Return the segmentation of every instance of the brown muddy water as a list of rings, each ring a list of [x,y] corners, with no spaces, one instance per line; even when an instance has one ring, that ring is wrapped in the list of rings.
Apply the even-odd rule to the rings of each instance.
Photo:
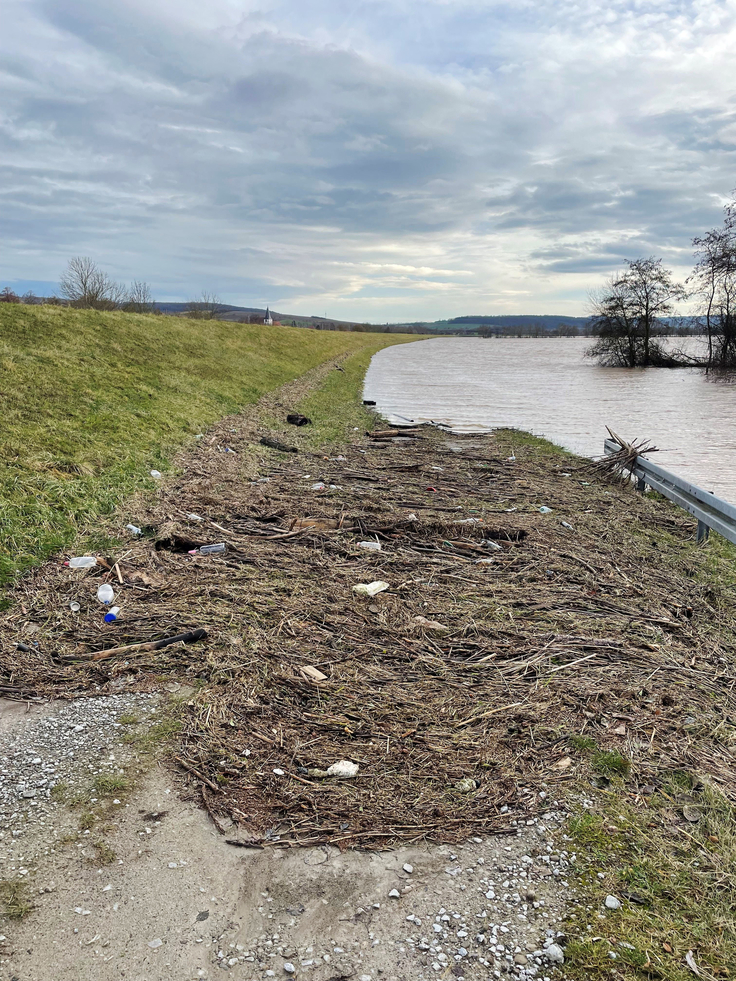
[[[654,462],[736,504],[736,385],[712,380],[696,369],[604,369],[583,358],[591,340],[581,338],[511,339],[438,338],[387,348],[375,355],[366,376],[364,398],[376,400],[378,411],[394,421],[438,422],[464,433],[508,426],[540,435],[582,456],[601,456],[607,425],[626,439],[647,438],[661,450],[651,457]]]

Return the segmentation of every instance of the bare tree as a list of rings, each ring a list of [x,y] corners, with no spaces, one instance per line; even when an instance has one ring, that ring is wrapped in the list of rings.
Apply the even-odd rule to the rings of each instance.
[[[191,319],[196,319],[209,320],[216,319],[218,315],[225,312],[225,308],[222,303],[218,295],[203,290],[198,298],[188,301],[185,310],[185,316]]]
[[[115,282],[88,257],[77,256],[71,259],[66,270],[60,279],[60,292],[73,306],[100,309],[114,309],[126,300],[126,291],[124,286]]]
[[[17,304],[21,302],[20,298],[10,287],[6,286],[0,292],[0,303],[13,303]]]
[[[673,280],[671,272],[664,268],[662,261],[650,257],[627,262],[627,271],[613,276],[599,292],[591,297],[592,315],[589,323],[593,333],[599,339],[587,353],[602,364],[629,367],[657,365],[675,366],[681,362],[667,354],[655,338],[668,332],[664,319],[673,313],[675,302],[686,299],[687,294],[685,288]]]
[[[150,287],[147,283],[134,280],[127,292],[127,296],[121,307],[127,312],[142,313],[152,313],[156,310]]]
[[[708,340],[708,350],[706,368],[736,368],[736,199],[725,208],[726,215],[723,226],[693,240],[695,248],[696,265],[689,282],[693,284],[694,292],[700,299],[700,313],[699,318]]]

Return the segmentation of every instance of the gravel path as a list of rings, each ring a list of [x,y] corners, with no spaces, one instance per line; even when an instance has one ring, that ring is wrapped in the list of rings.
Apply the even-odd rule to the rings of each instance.
[[[203,812],[178,798],[169,774],[155,764],[127,798],[105,800],[107,829],[81,830],[80,809],[59,802],[53,787],[86,788],[84,807],[95,807],[94,782],[140,762],[123,738],[132,715],[143,725],[156,719],[157,699],[146,695],[120,695],[26,707],[18,703],[0,703],[0,854],[6,879],[26,881],[35,909],[20,923],[5,919],[0,926],[0,969],[23,981],[75,981],[79,978],[196,981],[229,975],[236,981],[294,977],[325,981],[348,978],[358,981],[426,981],[439,978],[473,981],[507,978],[558,981],[564,946],[561,925],[570,890],[565,876],[574,857],[559,848],[563,812],[554,800],[541,817],[511,827],[508,835],[474,839],[461,846],[419,845],[382,853],[340,852],[336,847],[243,849],[228,846]],[[114,848],[114,858],[104,868],[96,859],[92,841],[102,833]]]
[[[68,822],[63,805],[54,797],[53,788],[90,786],[100,774],[120,774],[133,754],[121,738],[126,728],[117,720],[124,715],[151,716],[156,712],[156,699],[149,695],[120,695],[38,705],[0,700],[0,859],[6,875],[26,876],[41,856],[53,854],[60,832]]]

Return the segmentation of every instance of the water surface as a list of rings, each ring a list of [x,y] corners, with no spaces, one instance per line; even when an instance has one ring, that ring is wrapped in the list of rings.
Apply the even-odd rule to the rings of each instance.
[[[661,449],[650,458],[669,470],[736,504],[736,385],[710,380],[698,369],[615,369],[598,367],[582,356],[591,342],[584,338],[502,339],[450,338],[435,339],[386,348],[374,356],[366,377],[364,398],[376,400],[378,410],[388,417],[437,422],[465,432],[502,427],[516,428],[535,433],[584,456],[601,456],[607,425],[627,440],[647,438]]]

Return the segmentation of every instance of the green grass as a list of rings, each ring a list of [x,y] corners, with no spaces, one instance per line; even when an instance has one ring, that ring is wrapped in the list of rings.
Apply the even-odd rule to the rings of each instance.
[[[0,448],[0,583],[68,546],[82,528],[93,529],[95,518],[110,514],[131,493],[154,486],[149,470],[166,471],[175,450],[223,416],[235,412],[328,359],[360,351],[365,365],[372,354],[407,337],[362,333],[329,332],[60,308],[1,304],[0,309],[0,415],[3,420],[3,439]]]
[[[568,849],[577,853],[572,884],[577,900],[568,917],[565,974],[571,981],[692,981],[694,974],[685,961],[690,950],[703,979],[731,978],[736,959],[736,904],[732,885],[736,877],[736,816],[730,803],[712,788],[695,783],[688,775],[674,774],[665,780],[646,806],[634,805],[624,789],[604,796],[595,812],[577,812],[568,822]],[[687,804],[697,807],[702,817],[696,824],[683,821],[680,810]],[[606,895],[615,894],[623,904],[616,912],[603,908]]]
[[[569,737],[569,741],[572,747],[573,748],[579,751],[595,750],[597,748],[595,740],[587,736],[574,734]]]
[[[27,883],[17,880],[5,880],[0,882],[0,915],[12,920],[20,920],[33,910],[33,905],[29,899]]]
[[[93,785],[94,791],[100,796],[112,796],[124,792],[129,789],[130,783],[129,779],[125,776],[120,774],[101,774],[94,778]]]
[[[337,445],[350,439],[354,434],[353,430],[365,431],[376,426],[376,415],[362,405],[362,393],[365,374],[374,352],[369,350],[355,353],[342,364],[343,371],[332,371],[320,386],[314,389],[298,406],[298,411],[312,419],[312,425],[306,428],[306,434],[308,445],[318,448],[331,444]]]
[[[594,770],[605,776],[626,776],[630,772],[631,764],[629,760],[617,751],[598,750],[592,754],[591,763]]]
[[[110,865],[115,861],[117,856],[115,851],[110,846],[104,842],[99,841],[92,844],[95,850],[94,864],[99,865]]]
[[[174,714],[177,708],[178,700],[170,699],[163,708],[164,715],[153,723],[133,732],[128,732],[123,738],[124,742],[134,746],[141,752],[154,755],[165,747],[178,735],[182,728],[182,722],[180,718],[176,718]]]
[[[128,726],[137,724],[140,720],[140,716],[136,713],[132,712],[122,714],[118,718],[118,722],[119,724]]]
[[[90,830],[95,826],[96,817],[93,811],[85,811],[80,815],[79,826],[80,830],[85,831]]]

